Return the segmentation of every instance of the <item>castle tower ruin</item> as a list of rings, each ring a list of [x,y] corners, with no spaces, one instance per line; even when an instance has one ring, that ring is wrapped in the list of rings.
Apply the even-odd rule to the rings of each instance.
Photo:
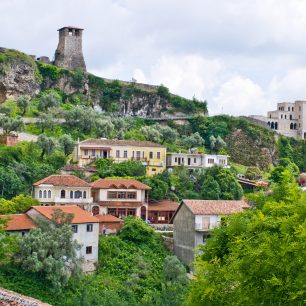
[[[83,55],[82,48],[82,35],[83,29],[71,26],[67,26],[59,29],[59,40],[57,48],[55,54],[55,59],[54,64],[59,67],[67,69],[73,69],[80,68],[86,70],[86,67]]]

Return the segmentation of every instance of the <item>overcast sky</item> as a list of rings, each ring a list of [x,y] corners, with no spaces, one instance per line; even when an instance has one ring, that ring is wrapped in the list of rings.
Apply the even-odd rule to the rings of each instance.
[[[138,82],[154,84],[164,84],[174,93],[190,98],[194,96],[202,100],[207,100],[210,114],[224,113],[236,115],[263,114],[276,107],[276,102],[300,100],[306,100],[306,0],[104,0],[0,0],[0,46],[17,49],[36,56],[46,55],[53,59],[58,40],[58,28],[67,25],[72,25],[84,28],[83,41],[83,50],[88,71],[107,78],[130,80],[134,77]]]

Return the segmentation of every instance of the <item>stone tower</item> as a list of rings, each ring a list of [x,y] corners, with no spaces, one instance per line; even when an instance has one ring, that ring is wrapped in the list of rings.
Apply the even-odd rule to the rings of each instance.
[[[83,57],[82,46],[82,35],[83,29],[75,27],[67,26],[59,29],[59,40],[57,48],[55,54],[55,59],[54,64],[59,67],[67,69],[73,69],[80,68],[86,70],[85,62]]]

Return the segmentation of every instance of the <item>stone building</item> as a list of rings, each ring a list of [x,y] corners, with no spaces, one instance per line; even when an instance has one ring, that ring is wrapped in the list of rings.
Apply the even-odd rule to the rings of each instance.
[[[82,48],[82,35],[83,29],[75,27],[70,26],[66,26],[59,29],[59,40],[57,48],[55,54],[55,59],[54,64],[59,67],[67,69],[73,69],[80,68],[86,71],[86,67],[83,55]]]
[[[306,139],[306,101],[296,101],[292,103],[288,102],[277,103],[277,110],[267,112],[267,117],[261,116],[251,116],[251,118],[259,120],[266,123],[267,127],[282,135],[299,139]]]
[[[173,223],[174,229],[173,233],[174,243],[174,253],[181,261],[190,266],[192,265],[198,246],[205,243],[206,239],[210,237],[211,230],[218,226],[222,222],[222,218],[227,215],[237,213],[249,208],[249,206],[245,201],[225,200],[183,200],[176,212],[173,218]]]

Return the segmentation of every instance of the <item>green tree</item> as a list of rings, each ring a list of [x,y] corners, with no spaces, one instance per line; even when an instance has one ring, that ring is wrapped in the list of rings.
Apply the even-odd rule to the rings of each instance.
[[[40,149],[41,149],[41,156],[40,154],[41,159],[43,159],[45,155],[50,155],[55,148],[56,144],[55,140],[53,138],[49,137],[48,137],[44,134],[40,134],[37,140],[37,144]]]
[[[141,128],[140,131],[144,136],[146,140],[151,141],[158,143],[162,142],[161,141],[162,135],[158,129],[154,126],[145,126]]]
[[[288,158],[291,160],[292,160],[293,154],[293,150],[291,146],[290,142],[288,138],[283,136],[280,136],[280,137],[277,144],[278,144],[279,159],[280,158]]]
[[[169,99],[170,97],[169,89],[165,86],[162,84],[158,87],[157,91],[158,95],[159,95],[164,98]]]
[[[38,109],[39,111],[46,112],[49,108],[53,107],[57,107],[60,105],[61,101],[62,100],[60,95],[58,93],[54,92],[49,92],[42,95],[39,100]]]
[[[207,240],[206,245],[202,247],[202,254],[196,259],[196,278],[192,281],[186,304],[191,305],[302,305],[305,299],[306,291],[304,284],[306,276],[306,251],[304,247],[306,241],[306,237],[304,233],[306,201],[306,195],[294,187],[295,182],[287,179],[291,176],[287,175],[277,189],[285,190],[281,198],[275,188],[272,195],[264,195],[263,209],[253,209],[227,218],[225,226],[221,226],[215,229],[211,238]],[[295,193],[291,192],[293,186]]]
[[[245,174],[245,177],[250,180],[256,180],[261,178],[262,177],[262,173],[260,169],[257,167],[248,167]]]
[[[203,138],[202,138],[198,132],[194,133],[189,136],[183,136],[182,141],[181,139],[182,145],[183,145],[187,147],[189,149],[194,147],[198,147],[203,146],[205,142]]]
[[[0,166],[0,191],[1,197],[8,198],[10,198],[20,192],[21,192],[22,188],[22,183],[21,179],[12,168]]]
[[[54,126],[54,119],[52,115],[48,113],[40,113],[37,123],[36,123],[39,128],[40,126],[41,132],[42,133],[44,133],[46,128],[48,128],[52,130]]]
[[[161,135],[160,137],[161,139],[161,143],[167,142],[168,143],[175,143],[178,136],[178,132],[174,129],[168,126],[157,125],[159,131]]]
[[[24,270],[33,272],[42,275],[52,284],[53,288],[59,291],[68,284],[68,281],[71,276],[79,276],[80,272],[80,260],[77,255],[77,251],[80,247],[74,239],[73,241],[73,232],[70,224],[73,217],[73,215],[64,213],[61,209],[57,209],[53,212],[51,221],[42,220],[38,221],[39,227],[32,230],[21,240],[19,258],[21,266]]]
[[[152,188],[149,192],[149,198],[152,200],[160,200],[165,199],[169,189],[169,185],[159,177],[153,177],[149,178],[146,178],[143,182]]]
[[[139,161],[122,161],[124,162],[117,163],[113,163],[112,166],[112,171],[114,176],[121,176],[119,177],[130,176],[134,177],[137,176],[144,176],[146,173],[146,167]]]
[[[24,116],[26,112],[30,102],[30,98],[27,96],[20,96],[17,100],[17,105],[21,111],[21,115]]]
[[[97,120],[96,125],[97,134],[99,137],[110,138],[112,134],[114,131],[114,125],[111,121],[110,118],[101,118]]]
[[[219,185],[217,181],[211,176],[207,176],[204,181],[201,194],[202,199],[209,200],[219,200],[221,196],[221,190]]]
[[[29,209],[30,207],[35,206],[39,206],[40,204],[38,200],[33,198],[29,195],[20,194],[11,199],[11,200],[15,205],[15,212],[13,213],[22,213]]]
[[[65,134],[61,136],[58,141],[59,141],[60,146],[63,151],[65,155],[66,156],[67,156],[72,153],[74,146],[74,141],[70,135],[69,134]]]
[[[18,250],[18,238],[20,238],[16,235],[10,235],[4,230],[6,229],[9,218],[5,218],[1,217],[0,220],[0,267],[9,263]]]
[[[17,118],[12,118],[2,114],[0,114],[0,129],[1,127],[3,129],[3,133],[6,135],[10,134],[10,132],[15,131],[20,131],[23,127],[23,122],[21,117],[19,116],[15,117]]]

